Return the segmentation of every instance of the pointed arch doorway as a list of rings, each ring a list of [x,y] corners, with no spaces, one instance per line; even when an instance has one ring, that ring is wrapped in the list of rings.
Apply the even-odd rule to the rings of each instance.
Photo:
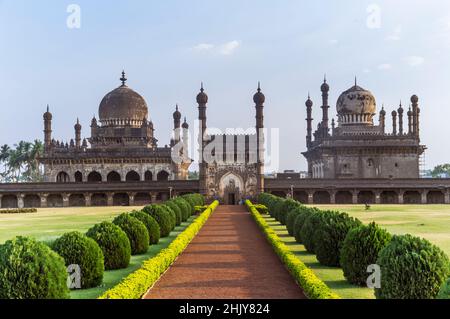
[[[238,205],[242,197],[241,192],[243,188],[244,183],[241,177],[231,172],[224,175],[221,179],[219,184],[220,188],[220,194],[223,200],[226,205]]]

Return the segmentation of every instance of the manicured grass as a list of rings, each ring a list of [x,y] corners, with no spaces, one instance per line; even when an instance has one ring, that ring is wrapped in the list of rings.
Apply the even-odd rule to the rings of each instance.
[[[372,289],[359,287],[348,283],[343,275],[342,269],[338,268],[322,266],[316,259],[315,255],[308,253],[303,245],[296,243],[294,237],[289,236],[285,226],[281,225],[278,221],[268,215],[262,215],[270,226],[271,226],[280,238],[298,257],[303,263],[307,266],[323,281],[336,293],[344,299],[374,299],[374,293]]]
[[[450,205],[372,205],[370,210],[366,211],[364,205],[314,205],[323,209],[332,209],[346,212],[366,223],[374,221],[393,234],[405,234],[407,233],[427,239],[441,248],[450,256]]]
[[[146,254],[133,256],[131,257],[130,264],[127,268],[117,270],[105,271],[102,285],[96,288],[80,290],[73,290],[70,294],[71,299],[95,299],[116,285],[127,276],[140,268],[143,262],[157,255],[161,249],[165,248],[188,226],[195,220],[196,216],[191,216],[187,222],[183,223],[174,230],[171,233],[169,237],[161,238],[159,244],[150,246],[150,247]]]
[[[75,231],[85,232],[92,226],[97,223],[104,221],[112,221],[114,217],[124,212],[128,212],[134,209],[142,209],[142,207],[73,207],[69,208],[46,208],[38,209],[38,213],[22,214],[0,214],[0,244],[16,236],[30,236],[42,241],[52,241],[66,232]]]

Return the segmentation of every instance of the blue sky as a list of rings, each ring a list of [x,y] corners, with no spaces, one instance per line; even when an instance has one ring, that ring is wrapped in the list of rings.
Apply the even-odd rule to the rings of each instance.
[[[326,1],[271,1],[267,0],[227,1],[198,0],[182,1],[42,1],[0,0],[0,144],[42,138],[42,115],[48,102],[54,115],[54,137],[68,141],[73,135],[73,126],[78,116],[83,126],[83,135],[88,138],[90,121],[104,95],[119,85],[120,72],[125,68],[129,86],[146,97],[161,146],[169,142],[173,108],[177,102],[190,122],[197,117],[195,98],[201,81],[205,81],[205,87],[210,99],[208,107],[208,125],[221,128],[254,126],[254,110],[252,98],[259,80],[266,95],[265,119],[267,127],[280,128],[281,169],[306,169],[306,163],[300,154],[305,148],[305,100],[309,90],[315,104],[314,110],[315,126],[320,118],[320,86],[325,72],[331,87],[330,96],[331,114],[335,116],[335,104],[340,93],[351,86],[356,74],[359,85],[374,92],[379,109],[383,103],[388,110],[396,109],[401,99],[406,106],[412,93],[419,96],[422,110],[421,129],[423,143],[427,145],[426,162],[428,167],[449,161],[450,107],[450,2],[446,0],[427,1],[423,0],[369,1],[354,0]],[[74,3],[81,7],[81,29],[69,29],[66,24],[68,5]],[[370,23],[374,13],[372,3],[380,10],[377,27]]]

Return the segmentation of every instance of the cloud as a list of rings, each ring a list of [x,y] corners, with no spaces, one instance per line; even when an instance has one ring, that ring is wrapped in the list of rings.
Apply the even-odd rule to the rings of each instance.
[[[392,65],[387,63],[382,64],[378,65],[378,69],[381,70],[390,70],[392,67]]]
[[[419,66],[423,64],[425,60],[424,57],[418,56],[408,56],[403,60],[410,66],[414,67]]]
[[[209,51],[213,49],[214,47],[214,45],[213,44],[205,43],[200,43],[192,48],[192,50],[197,51]]]
[[[332,45],[335,45],[339,43],[340,42],[336,39],[333,39],[328,42]]]
[[[220,45],[219,49],[219,53],[223,55],[229,55],[233,54],[236,49],[240,46],[240,42],[235,40]]]
[[[402,30],[402,26],[400,25],[394,29],[393,33],[387,36],[386,39],[386,40],[393,41],[397,41],[401,39]]]

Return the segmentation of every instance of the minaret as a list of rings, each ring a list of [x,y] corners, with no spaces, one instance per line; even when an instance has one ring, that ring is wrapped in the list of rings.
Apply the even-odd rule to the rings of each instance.
[[[393,133],[391,134],[396,135],[397,135],[397,113],[394,109],[394,111],[392,111],[392,119],[393,129]]]
[[[255,104],[256,114],[256,123],[257,145],[257,194],[264,193],[264,117],[263,113],[265,100],[265,95],[262,93],[260,84],[258,81],[258,86],[256,94],[252,97]]]
[[[308,98],[305,104],[306,105],[307,113],[307,119],[306,117],[307,125],[307,130],[306,143],[308,150],[312,144],[312,120],[313,122],[312,113],[312,109],[313,103],[311,99],[310,100],[310,96],[308,93]]]
[[[413,133],[413,113],[411,109],[411,105],[407,113],[408,119],[408,135],[414,134]]]
[[[321,136],[326,137],[329,135],[329,124],[328,109],[330,108],[328,104],[328,99],[329,85],[327,84],[326,75],[324,78],[324,82],[321,86],[322,96],[322,105],[321,107],[323,112],[322,119],[322,123],[321,127],[323,132]]]
[[[91,137],[95,137],[97,135],[97,131],[98,125],[97,120],[95,116],[96,115],[94,115],[91,121]]]
[[[52,143],[52,137],[51,139],[52,133],[52,113],[50,113],[49,109],[49,105],[47,105],[47,110],[44,114],[43,116],[44,122],[44,149],[47,150],[51,147]]]
[[[79,120],[77,117],[77,122],[74,127],[75,131],[75,147],[77,148],[81,148],[81,131],[82,127],[79,122]]]
[[[183,158],[188,159],[189,157],[189,126],[185,116],[184,121],[184,123],[182,124],[183,136],[182,134],[183,144]]]
[[[404,109],[403,109],[401,101],[400,100],[400,105],[398,109],[398,113],[399,129],[399,134],[400,136],[403,135],[403,117]]]
[[[418,105],[418,103],[419,99],[417,95],[413,95],[411,98],[412,106],[413,126],[413,134],[417,139],[419,136],[419,115],[420,111]]]
[[[206,122],[207,118],[206,113],[206,105],[208,102],[208,95],[204,92],[203,83],[201,83],[201,87],[200,92],[197,96],[196,101],[197,99],[199,114],[199,135],[198,139],[199,143],[199,190],[200,194],[206,195],[207,191],[207,170],[208,166],[204,159],[204,150],[206,142],[205,139],[205,135],[207,127],[207,123]]]
[[[176,143],[180,142],[181,138],[180,134],[181,134],[180,130],[181,126],[181,113],[179,112],[179,108],[177,103],[176,107],[176,111],[173,113],[174,127],[174,144],[178,144]]]
[[[383,134],[385,134],[385,122],[386,112],[384,108],[384,104],[380,112],[380,116],[379,121],[382,131]]]

